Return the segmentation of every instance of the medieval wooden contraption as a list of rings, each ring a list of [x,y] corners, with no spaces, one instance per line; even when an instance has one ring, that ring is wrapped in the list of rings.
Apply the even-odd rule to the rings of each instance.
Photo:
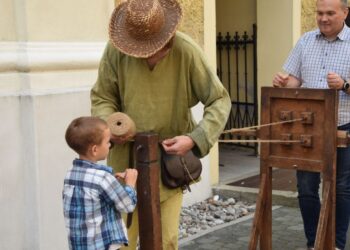
[[[335,193],[336,171],[336,147],[347,147],[350,143],[350,136],[348,132],[337,130],[338,94],[336,90],[326,89],[282,88],[262,87],[261,92],[261,125],[227,130],[223,133],[234,133],[240,135],[244,138],[255,138],[243,141],[250,142],[261,142],[260,155],[260,190],[257,198],[256,211],[252,226],[249,250],[257,249],[258,245],[260,250],[272,250],[272,172],[273,168],[302,170],[321,173],[323,181],[322,192],[322,202],[315,245],[316,250],[335,249]],[[159,193],[158,138],[157,134],[151,133],[139,133],[134,137],[134,131],[127,138],[135,137],[134,146],[134,156],[139,175],[137,184],[140,240],[140,250],[162,249],[162,240],[160,216]],[[119,117],[111,122],[110,126],[122,126],[126,122]],[[218,140],[222,142],[236,142],[236,140]]]
[[[322,202],[315,245],[315,250],[330,249],[335,249],[335,192],[336,170],[336,146],[344,147],[349,144],[349,134],[344,131],[337,131],[337,91],[328,89],[305,89],[301,88],[295,89],[263,87],[261,93],[261,125],[245,128],[229,130],[225,133],[236,133],[248,136],[252,136],[256,139],[249,141],[261,142],[260,183],[260,188],[257,200],[256,211],[252,226],[249,250],[257,249],[258,243],[261,250],[272,250],[272,168],[303,170],[321,173],[323,179],[322,196]]]

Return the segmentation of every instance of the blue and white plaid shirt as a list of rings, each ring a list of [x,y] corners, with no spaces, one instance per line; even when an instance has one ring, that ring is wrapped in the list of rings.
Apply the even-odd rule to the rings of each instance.
[[[122,186],[112,174],[112,168],[76,158],[73,162],[73,168],[67,174],[64,181],[63,196],[64,215],[66,226],[68,233],[69,248],[76,250],[101,250],[108,249],[110,244],[116,244],[127,245],[128,241],[125,226],[121,218],[121,212],[129,213],[133,211],[136,205],[137,198],[135,190],[129,186]]]
[[[334,72],[340,75],[345,80],[350,80],[350,28],[344,24],[344,27],[338,35],[337,39],[333,41],[327,41],[321,33],[319,29],[305,33],[299,40],[287,59],[283,67],[285,71],[301,80],[302,87],[311,88],[328,88],[327,79],[327,74],[330,72]],[[340,91],[339,94],[338,117],[338,126],[346,124],[350,122],[350,96],[342,91]]]

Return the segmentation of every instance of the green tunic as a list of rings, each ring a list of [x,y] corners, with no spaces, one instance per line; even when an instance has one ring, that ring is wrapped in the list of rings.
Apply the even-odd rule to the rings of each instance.
[[[197,156],[202,157],[209,153],[210,149],[217,140],[226,122],[231,106],[230,97],[216,75],[210,68],[201,50],[190,37],[178,31],[174,39],[173,46],[167,55],[151,71],[144,59],[136,58],[121,53],[110,43],[108,43],[101,61],[97,81],[91,91],[92,115],[105,119],[111,114],[118,111],[126,113],[136,124],[137,132],[144,132],[153,131],[159,134],[160,139],[171,138],[178,135],[189,135],[195,143],[194,152]],[[107,163],[117,171],[121,171],[130,166],[129,159],[129,150],[130,146],[127,142],[125,145],[116,145],[110,152]],[[197,125],[194,120],[190,109],[199,102],[204,103],[204,111],[203,118]],[[161,201],[172,193],[180,190],[165,190],[161,185]]]

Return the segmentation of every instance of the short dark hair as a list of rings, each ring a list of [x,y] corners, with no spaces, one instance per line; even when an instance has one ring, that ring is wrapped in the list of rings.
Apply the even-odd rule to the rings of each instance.
[[[350,9],[348,6],[348,14],[345,20],[346,25],[350,27]]]
[[[66,131],[65,136],[66,141],[70,148],[72,148],[77,154],[83,155],[87,153],[87,151],[91,145],[98,145],[102,142],[103,138],[103,133],[108,127],[107,123],[103,120],[99,118],[95,117],[85,116],[87,117],[80,117],[73,120],[69,125]]]
[[[348,0],[340,0],[340,2],[343,8],[347,8],[348,6]],[[318,1],[319,0],[317,0],[317,1]]]

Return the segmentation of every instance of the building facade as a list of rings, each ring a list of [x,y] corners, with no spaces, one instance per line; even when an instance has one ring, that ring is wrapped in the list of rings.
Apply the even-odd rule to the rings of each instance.
[[[68,249],[62,211],[61,193],[64,175],[76,156],[66,145],[64,138],[65,129],[71,120],[76,117],[90,114],[89,90],[96,80],[98,64],[108,37],[107,32],[108,22],[115,5],[115,1],[106,1],[0,0],[0,112],[1,116],[0,131],[0,164],[1,168],[0,183],[0,220],[2,224],[0,228],[0,249],[5,250],[19,249],[38,250],[61,250]],[[270,85],[274,73],[279,71],[289,51],[300,35],[302,29],[301,22],[302,0],[250,0],[248,5],[244,1],[232,0],[180,0],[184,10],[184,17],[180,29],[189,34],[201,45],[214,68],[216,61],[215,39],[216,35],[216,21],[221,26],[239,25],[233,29],[240,28],[253,21],[258,25],[258,87]],[[185,195],[184,206],[206,198],[211,194],[211,187],[219,182],[218,167],[218,149],[216,145],[209,156],[203,159],[204,169],[201,183],[194,187],[192,193]],[[229,8],[237,12],[248,11],[249,15],[230,16]],[[194,109],[195,117],[200,118],[202,109],[200,105]]]

